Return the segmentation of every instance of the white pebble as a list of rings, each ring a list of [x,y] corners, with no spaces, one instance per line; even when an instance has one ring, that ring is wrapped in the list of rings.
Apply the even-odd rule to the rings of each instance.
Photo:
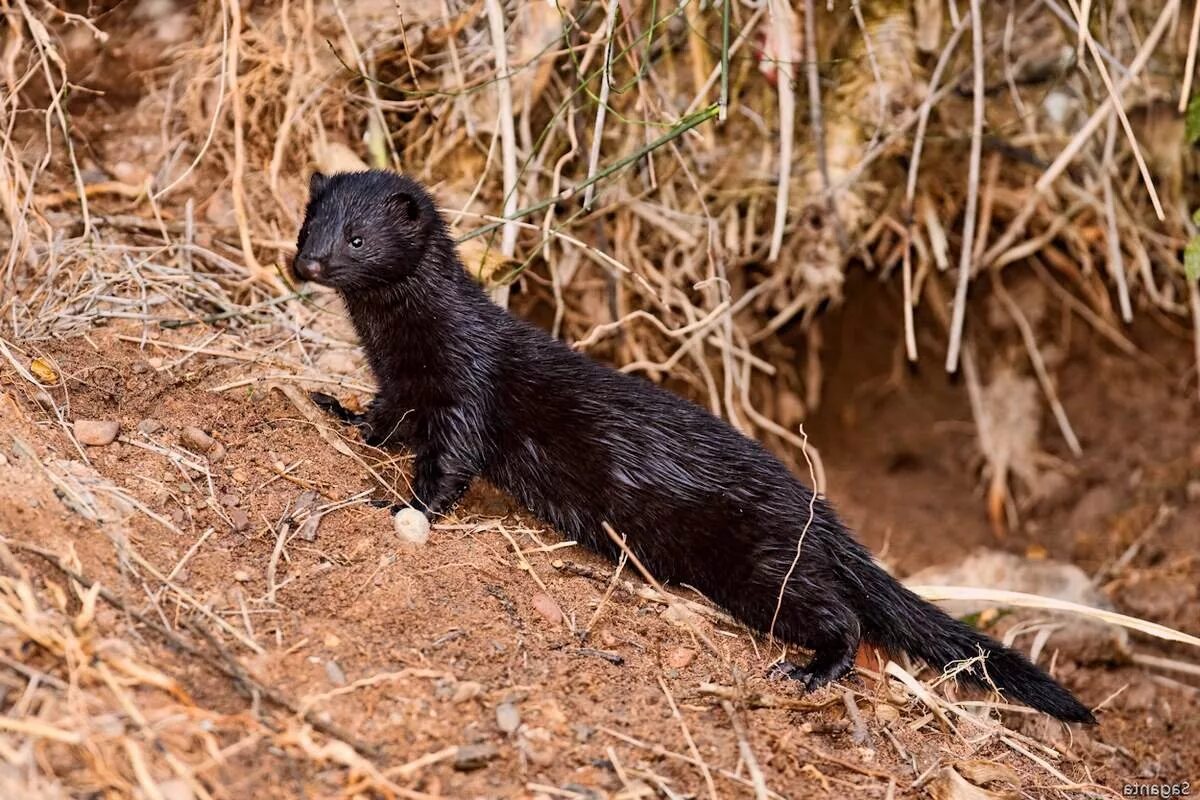
[[[394,530],[401,540],[407,543],[417,545],[424,545],[429,538],[430,522],[422,512],[409,506],[397,512],[393,519]]]

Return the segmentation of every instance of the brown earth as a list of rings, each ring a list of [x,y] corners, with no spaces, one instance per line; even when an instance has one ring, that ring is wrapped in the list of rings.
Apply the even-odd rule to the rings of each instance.
[[[604,600],[612,565],[566,544],[488,487],[478,486],[424,547],[399,544],[384,511],[352,503],[327,512],[311,542],[298,537],[291,510],[307,490],[324,505],[373,489],[364,466],[370,462],[385,481],[400,482],[399,466],[351,443],[356,459],[340,453],[322,436],[339,432],[261,382],[213,392],[224,384],[262,376],[265,366],[212,355],[240,348],[209,330],[153,331],[142,348],[137,325],[96,329],[84,338],[36,344],[13,360],[47,357],[65,380],[47,392],[65,419],[120,420],[122,438],[110,446],[76,449],[35,386],[4,365],[0,450],[0,530],[40,593],[63,583],[63,573],[19,544],[78,559],[76,570],[120,597],[126,613],[101,604],[97,635],[116,640],[178,681],[193,712],[208,717],[220,754],[182,748],[213,796],[325,797],[353,791],[363,771],[345,769],[298,740],[330,741],[213,667],[181,653],[126,612],[140,611],[225,665],[240,663],[260,682],[305,705],[369,752],[383,772],[433,753],[428,762],[389,774],[401,785],[423,793],[455,797],[638,796],[639,786],[668,797],[706,794],[703,761],[720,796],[755,796],[729,715],[736,715],[769,789],[783,796],[923,796],[940,767],[960,760],[1010,765],[1027,796],[1047,796],[1063,782],[1003,741],[962,723],[952,732],[902,691],[859,678],[801,700],[794,686],[764,679],[773,651],[738,628],[704,616],[673,624],[667,603],[617,591]],[[1172,513],[1105,588],[1119,610],[1197,634],[1200,452],[1194,434],[1195,400],[1077,330],[1062,381],[1062,397],[1086,448],[1054,502],[1024,513],[1021,526],[998,544],[982,512],[970,418],[961,390],[932,367],[904,374],[892,387],[894,331],[863,341],[864,320],[878,319],[893,297],[870,290],[826,320],[827,397],[809,432],[828,466],[831,496],[868,543],[902,574],[930,564],[955,562],[980,545],[1022,551],[1037,546],[1092,573],[1120,555],[1164,506]],[[1097,729],[1071,730],[1034,715],[1006,711],[1005,722],[1050,749],[1040,756],[1074,783],[1119,790],[1127,782],[1179,782],[1200,776],[1200,707],[1196,676],[1074,658],[1055,653],[1054,674],[1101,713]],[[111,505],[108,523],[91,521],[51,477],[64,475],[62,462],[121,493],[96,491],[98,506]],[[1187,364],[1183,345],[1151,329],[1138,341],[1164,363]],[[182,434],[189,425],[209,432],[226,452],[211,465]],[[1136,652],[1195,662],[1195,653],[1134,636]],[[139,707],[175,706],[169,696],[144,686],[135,691]],[[490,754],[475,770],[455,761],[468,744]],[[846,708],[851,697],[866,727],[859,741]],[[64,745],[47,743],[44,757],[72,760]],[[734,704],[724,707],[709,684],[721,685]],[[145,565],[173,578],[166,589]],[[631,566],[622,575],[645,588]]]

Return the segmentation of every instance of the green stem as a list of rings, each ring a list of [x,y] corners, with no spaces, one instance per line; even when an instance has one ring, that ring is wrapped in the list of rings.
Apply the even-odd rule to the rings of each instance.
[[[476,229],[458,238],[459,243],[484,235],[503,226],[506,221],[520,219],[570,199],[592,185],[619,171],[699,125],[717,116],[719,112],[718,106],[714,104],[680,121],[676,126],[645,146],[599,171],[590,178],[551,197],[529,206],[517,210],[500,222],[494,222]]]
[[[729,99],[729,71],[730,49],[730,21],[732,0],[722,0],[722,36],[721,59],[720,90],[718,103],[719,109],[718,121],[724,122],[727,118]]]

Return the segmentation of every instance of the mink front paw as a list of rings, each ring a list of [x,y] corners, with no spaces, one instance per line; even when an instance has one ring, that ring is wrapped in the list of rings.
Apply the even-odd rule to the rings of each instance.
[[[359,427],[360,435],[363,442],[368,446],[376,448],[381,447],[387,443],[387,437],[379,434],[368,421]]]
[[[409,439],[411,423],[406,420],[407,412],[400,413],[390,409],[376,398],[369,405],[360,429],[363,440],[367,445],[374,447],[403,444]]]
[[[313,391],[308,394],[312,402],[324,412],[344,422],[360,427],[366,423],[366,415],[353,412],[345,408],[337,398],[322,392]]]

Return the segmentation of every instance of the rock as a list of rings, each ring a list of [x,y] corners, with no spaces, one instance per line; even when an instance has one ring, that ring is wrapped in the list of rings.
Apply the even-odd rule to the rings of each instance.
[[[455,687],[453,695],[451,697],[451,703],[460,704],[474,699],[482,693],[482,685],[473,681],[459,681]]]
[[[237,508],[231,508],[228,512],[229,517],[235,531],[238,532],[243,532],[249,529],[250,525],[250,520],[248,515],[243,509]]]
[[[233,576],[236,581],[242,583],[249,582],[252,578],[251,574],[245,570],[238,569],[234,571]]]
[[[293,505],[290,515],[294,518],[306,511],[315,507],[317,503],[317,493],[310,490],[307,490],[299,494]]]
[[[296,535],[302,540],[308,542],[316,541],[318,528],[324,515],[315,514],[308,517],[299,527]]]
[[[146,435],[152,435],[162,430],[164,426],[162,422],[156,419],[148,418],[139,422],[137,426],[138,431]]]
[[[81,419],[75,421],[73,426],[75,436],[82,444],[96,447],[110,445],[117,437],[120,430],[120,422],[109,420],[91,420]]]
[[[410,507],[406,507],[398,511],[393,519],[393,527],[398,537],[405,543],[420,546],[427,542],[430,530],[430,523],[424,514],[418,510]]]
[[[221,504],[227,507],[235,507],[240,505],[240,497],[235,494],[223,494],[219,499]]]
[[[521,720],[519,711],[513,703],[509,702],[505,702],[496,707],[496,718],[498,727],[506,734],[513,734],[520,726]]]
[[[696,652],[690,648],[680,647],[672,650],[667,656],[665,662],[667,666],[676,669],[683,669],[690,665],[696,656]]]
[[[531,603],[535,611],[537,612],[553,625],[560,625],[563,620],[563,614],[560,608],[554,599],[547,594],[538,592],[531,597]]]
[[[181,441],[185,446],[202,453],[206,453],[216,444],[216,440],[208,434],[199,428],[189,426],[182,430],[180,436]]]
[[[1200,501],[1200,480],[1192,480],[1187,483],[1186,490],[1186,495],[1189,502],[1193,502]]]
[[[471,771],[479,769],[487,765],[491,761],[498,757],[499,753],[497,747],[489,742],[479,744],[462,745],[458,747],[454,762],[454,769],[460,771]]]
[[[344,672],[338,663],[332,659],[325,662],[325,668],[326,674],[330,682],[336,686],[344,686],[348,682]]]
[[[874,710],[876,720],[885,726],[892,723],[897,722],[900,718],[900,712],[896,707],[887,703],[876,703]]]

